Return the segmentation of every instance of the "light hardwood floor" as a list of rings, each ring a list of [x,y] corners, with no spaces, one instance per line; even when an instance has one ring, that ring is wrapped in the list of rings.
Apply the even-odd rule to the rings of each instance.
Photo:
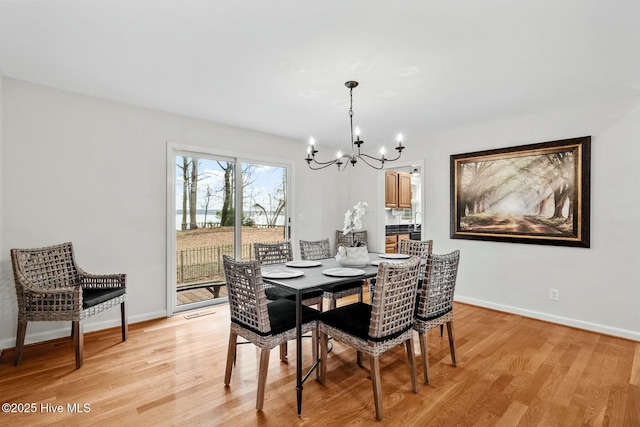
[[[276,351],[271,355],[263,412],[255,411],[258,352],[253,345],[239,345],[237,361],[229,389],[223,385],[230,313],[226,305],[200,310],[205,315],[187,320],[182,313],[171,318],[130,325],[128,342],[122,343],[117,329],[85,334],[85,365],[76,371],[72,340],[59,340],[26,347],[22,366],[13,367],[13,350],[4,351],[0,357],[0,403],[29,405],[36,413],[0,413],[0,425],[42,425],[195,426],[202,425],[345,426],[393,425],[412,426],[640,426],[640,343],[457,303],[454,308],[458,366],[452,368],[446,334],[441,338],[437,329],[429,333],[431,386],[420,385],[418,395],[411,392],[406,356],[401,346],[381,357],[384,421],[376,423],[368,368],[357,368],[354,351],[336,341],[329,357],[327,386],[322,386],[310,377],[305,384],[302,418],[296,417],[295,380],[295,351],[290,351],[288,364],[280,362]],[[310,339],[304,339],[304,365],[310,365]],[[85,412],[70,412],[74,405]],[[52,412],[60,404],[62,412]],[[420,363],[417,339],[415,349]]]

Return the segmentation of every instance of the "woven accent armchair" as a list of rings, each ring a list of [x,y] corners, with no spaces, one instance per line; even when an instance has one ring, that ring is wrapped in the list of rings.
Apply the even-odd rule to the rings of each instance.
[[[296,303],[287,299],[281,299],[267,303],[266,296],[259,263],[257,261],[239,262],[224,254],[223,259],[229,302],[231,320],[227,359],[224,384],[229,387],[233,367],[236,357],[237,337],[241,336],[261,349],[259,366],[257,392],[256,409],[261,410],[263,406],[270,350],[296,337]],[[302,318],[301,329],[302,333],[312,331],[313,342],[312,346],[313,360],[317,360],[317,319],[318,311],[302,305]]]
[[[426,332],[446,323],[453,366],[457,366],[453,322],[453,301],[460,255],[461,251],[457,250],[445,255],[432,254],[428,256],[424,281],[422,288],[419,293],[419,300],[414,329],[418,332],[422,358],[422,362],[425,384],[429,384],[428,350]]]
[[[378,269],[378,280],[372,305],[359,302],[324,312],[320,315],[318,328],[320,333],[321,349],[320,375],[319,380],[321,384],[325,384],[328,358],[328,335],[341,342],[357,349],[358,365],[362,367],[361,354],[369,355],[372,384],[377,420],[383,420],[382,396],[379,355],[398,345],[405,344],[409,362],[412,389],[416,394],[418,390],[415,355],[413,349],[413,329],[420,263],[419,257],[411,257],[408,261],[400,263],[381,262]]]
[[[323,297],[329,299],[330,309],[336,309],[337,299],[352,295],[358,295],[358,301],[362,303],[363,293],[363,286],[366,281],[358,280],[357,281],[333,285],[327,285],[322,287],[324,291]],[[309,241],[299,240],[301,257],[302,260],[316,260],[330,258],[331,253],[329,238],[317,241]]]
[[[18,303],[18,322],[15,355],[15,364],[19,365],[22,360],[27,324],[30,321],[72,321],[72,336],[75,340],[76,368],[80,368],[83,363],[83,331],[81,321],[90,316],[119,305],[121,309],[121,326],[122,340],[126,341],[128,328],[126,314],[126,274],[94,275],[86,272],[76,265],[71,242],[57,245],[32,249],[11,249],[11,258]]]

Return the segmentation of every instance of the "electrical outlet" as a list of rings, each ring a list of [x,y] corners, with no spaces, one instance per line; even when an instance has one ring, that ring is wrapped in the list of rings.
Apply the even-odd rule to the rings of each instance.
[[[558,289],[550,288],[549,291],[549,299],[554,301],[558,301],[559,299],[559,291]]]

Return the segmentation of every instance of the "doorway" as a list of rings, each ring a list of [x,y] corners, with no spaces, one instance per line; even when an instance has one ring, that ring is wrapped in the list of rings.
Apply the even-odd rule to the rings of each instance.
[[[425,168],[423,159],[418,161],[399,162],[386,166],[382,172],[379,187],[384,193],[382,215],[378,218],[383,228],[381,246],[387,252],[395,252],[399,240],[403,239],[422,240],[423,236],[423,218],[422,213],[425,208],[425,187],[424,172]]]

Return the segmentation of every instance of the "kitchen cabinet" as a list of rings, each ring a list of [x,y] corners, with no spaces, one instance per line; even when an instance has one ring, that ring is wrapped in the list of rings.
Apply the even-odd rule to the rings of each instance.
[[[385,253],[396,253],[397,236],[395,235],[385,236]]]
[[[385,207],[390,208],[398,208],[398,173],[393,171],[385,171]]]
[[[398,173],[398,208],[411,209],[411,175],[408,173]]]
[[[393,235],[387,235],[385,238],[385,253],[397,253],[398,243],[401,240],[409,240],[411,234],[395,234]]]
[[[411,208],[411,175],[407,173],[392,171],[385,171],[385,207],[390,208],[396,208],[407,209]]]

